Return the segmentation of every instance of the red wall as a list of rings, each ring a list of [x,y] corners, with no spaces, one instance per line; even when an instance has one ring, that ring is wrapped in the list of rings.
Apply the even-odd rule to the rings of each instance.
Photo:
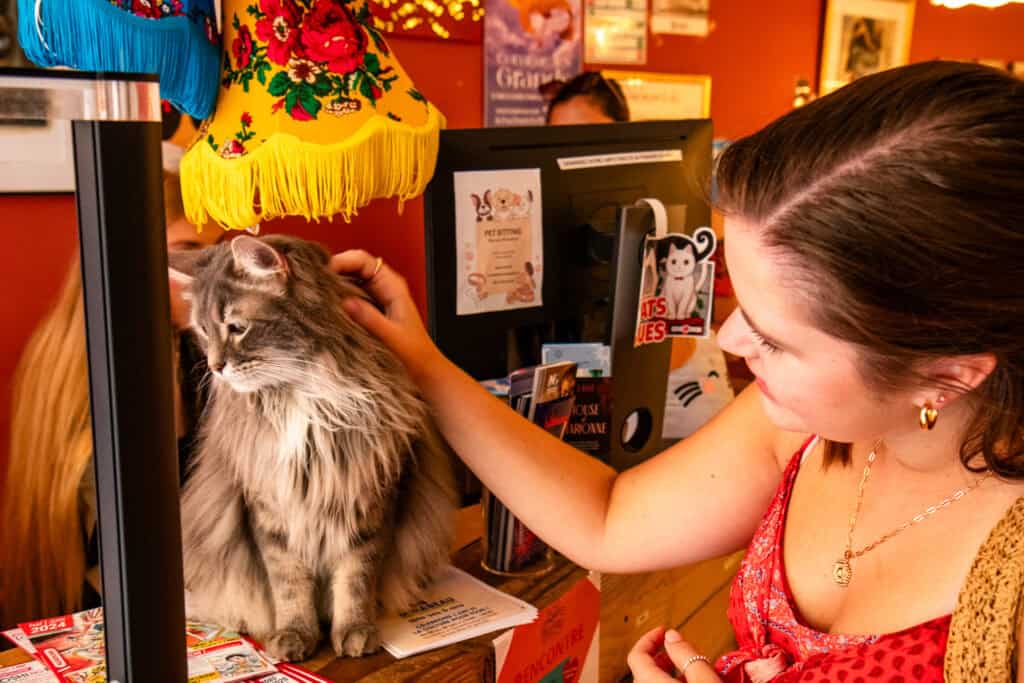
[[[756,0],[711,0],[712,32],[705,38],[665,36],[652,36],[647,70],[712,75],[712,116],[717,137],[733,138],[751,132],[789,109],[796,79],[816,81],[824,3],[819,0],[788,0],[779,3]],[[5,461],[10,376],[23,343],[55,293],[74,247],[74,206],[71,197],[21,197],[0,197],[0,224],[8,241],[8,253],[0,278],[5,335],[0,350],[0,466]],[[932,7],[927,0],[917,0],[911,57],[915,61],[940,57],[1024,60],[1024,5],[993,9],[967,8],[953,11]],[[408,278],[419,303],[424,304],[422,205],[419,200],[409,203],[403,215],[396,215],[393,201],[381,201],[365,209],[351,225],[340,223],[305,224],[300,220],[281,220],[267,229],[296,233],[325,243],[335,251],[356,245],[382,255]],[[391,45],[419,88],[447,115],[450,128],[479,127],[482,120],[482,51],[480,43],[394,38]]]

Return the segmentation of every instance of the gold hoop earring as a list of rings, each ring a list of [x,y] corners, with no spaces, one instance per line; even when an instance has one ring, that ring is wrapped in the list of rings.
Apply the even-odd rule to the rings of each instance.
[[[933,429],[937,421],[938,415],[938,411],[934,408],[930,402],[925,402],[925,404],[921,407],[919,415],[919,425],[922,430],[929,431]]]

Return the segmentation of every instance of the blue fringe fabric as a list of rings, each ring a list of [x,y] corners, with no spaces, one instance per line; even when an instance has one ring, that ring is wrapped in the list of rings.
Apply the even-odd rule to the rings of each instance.
[[[161,97],[195,118],[207,118],[213,113],[218,92],[220,49],[211,0],[18,0],[19,40],[28,58],[39,66],[64,66],[87,71],[155,74],[159,77]]]

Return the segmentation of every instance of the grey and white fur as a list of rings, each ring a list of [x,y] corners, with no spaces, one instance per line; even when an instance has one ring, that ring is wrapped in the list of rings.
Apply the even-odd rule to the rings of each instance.
[[[185,283],[191,303],[191,326],[206,354],[211,374],[209,401],[202,418],[198,448],[181,498],[188,617],[237,628],[261,640],[272,655],[291,662],[309,657],[319,645],[322,624],[329,624],[332,645],[339,655],[359,656],[375,651],[381,643],[375,623],[379,608],[401,609],[410,605],[447,561],[456,507],[451,462],[426,408],[397,358],[345,314],[339,303],[344,296],[365,296],[359,287],[327,271],[327,253],[315,244],[284,236],[239,237],[229,243],[172,258],[172,276]]]

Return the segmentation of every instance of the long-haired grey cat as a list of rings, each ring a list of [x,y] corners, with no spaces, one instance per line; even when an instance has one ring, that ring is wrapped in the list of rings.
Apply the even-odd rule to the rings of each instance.
[[[381,642],[375,624],[378,605],[398,610],[414,602],[422,588],[447,561],[454,520],[455,498],[450,463],[426,407],[397,359],[341,310],[342,296],[365,296],[357,286],[327,271],[327,253],[315,244],[284,236],[244,237],[191,254],[172,255],[172,276],[185,283],[192,303],[191,325],[205,351],[212,378],[195,459],[181,499],[188,616],[236,628],[261,639],[271,654],[291,662],[309,657],[320,643],[322,622],[329,622],[332,643],[338,655],[359,656],[376,650]]]

